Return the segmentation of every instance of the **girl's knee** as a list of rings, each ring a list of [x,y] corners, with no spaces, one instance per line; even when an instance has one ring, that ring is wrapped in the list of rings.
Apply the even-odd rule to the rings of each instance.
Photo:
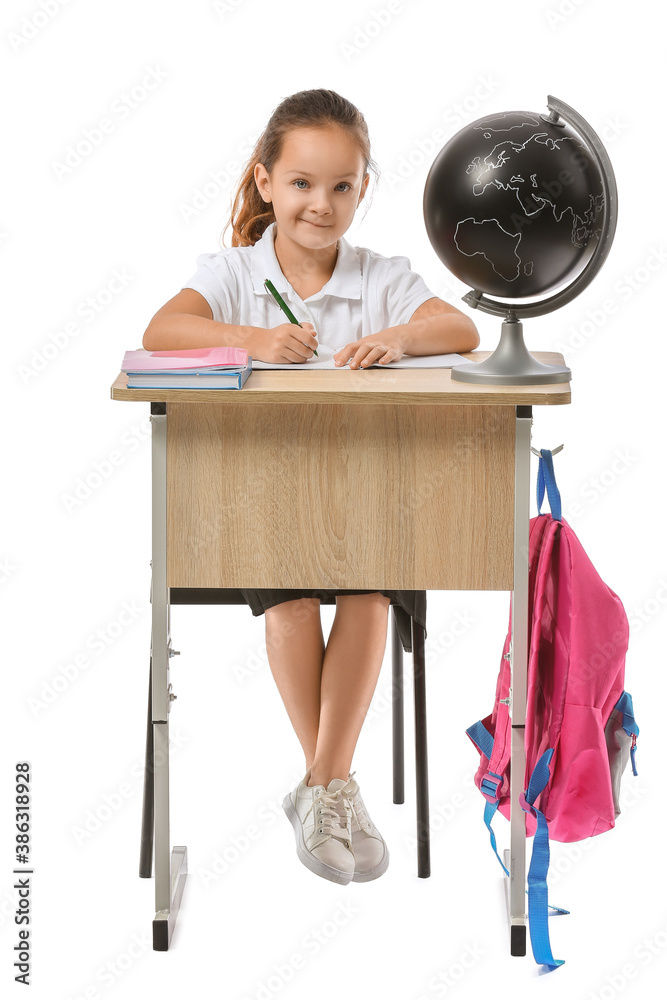
[[[366,594],[344,595],[336,595],[336,606],[340,603],[354,602],[358,603],[364,601],[375,604],[381,604],[388,608],[391,602],[391,598],[378,591]]]
[[[320,598],[309,598],[303,597],[298,599],[288,601],[284,601],[270,607],[265,610],[265,616],[267,620],[270,618],[278,620],[297,618],[301,620],[304,616],[304,612],[309,615],[316,611],[319,611],[320,603]]]

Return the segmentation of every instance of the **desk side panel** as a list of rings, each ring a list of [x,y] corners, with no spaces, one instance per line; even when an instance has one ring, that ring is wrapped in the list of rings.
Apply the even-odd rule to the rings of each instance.
[[[168,404],[168,583],[170,587],[422,589],[512,589],[515,407],[479,406],[462,407],[322,404],[214,406],[209,403]]]

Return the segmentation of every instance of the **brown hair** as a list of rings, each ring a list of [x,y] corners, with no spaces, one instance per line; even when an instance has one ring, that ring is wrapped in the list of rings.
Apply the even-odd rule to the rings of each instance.
[[[272,203],[264,202],[257,188],[254,177],[255,166],[261,162],[270,175],[280,156],[285,136],[292,130],[298,128],[322,128],[335,124],[346,130],[352,139],[356,141],[364,159],[364,174],[370,168],[378,178],[380,172],[371,156],[368,129],[362,113],[351,103],[334,91],[325,89],[314,89],[296,93],[283,100],[274,111],[245,168],[236,193],[229,220],[222,237],[231,223],[233,247],[253,245],[261,238],[265,230],[275,219]]]

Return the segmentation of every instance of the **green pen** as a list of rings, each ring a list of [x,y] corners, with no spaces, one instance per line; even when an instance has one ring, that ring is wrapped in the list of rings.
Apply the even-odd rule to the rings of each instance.
[[[301,325],[288,307],[271,281],[267,278],[264,282],[265,286],[274,298],[291,323],[301,326]],[[314,355],[318,356],[317,350],[314,350]]]

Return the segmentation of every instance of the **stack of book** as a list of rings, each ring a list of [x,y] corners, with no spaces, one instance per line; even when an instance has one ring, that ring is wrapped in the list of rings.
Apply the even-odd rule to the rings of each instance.
[[[127,373],[127,388],[212,389],[241,389],[252,371],[252,358],[245,349],[224,346],[207,348],[173,351],[154,351],[138,350],[126,351],[121,368],[122,372]]]

